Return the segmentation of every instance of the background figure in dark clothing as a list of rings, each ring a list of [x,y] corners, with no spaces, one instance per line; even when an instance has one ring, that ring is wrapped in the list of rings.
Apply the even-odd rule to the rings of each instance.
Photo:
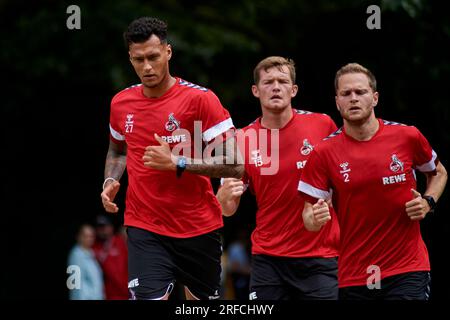
[[[115,233],[114,225],[107,215],[98,215],[96,222],[96,228],[97,236],[93,249],[103,271],[104,279],[105,292],[107,300],[127,300],[128,296],[127,279],[128,275],[127,264],[127,249],[126,242],[122,234],[123,233]]]
[[[249,292],[250,272],[251,268],[250,263],[250,249],[249,236],[245,230],[242,229],[238,231],[237,239],[230,244],[227,250],[227,273],[230,278],[234,293],[235,300],[248,300],[249,296]]]

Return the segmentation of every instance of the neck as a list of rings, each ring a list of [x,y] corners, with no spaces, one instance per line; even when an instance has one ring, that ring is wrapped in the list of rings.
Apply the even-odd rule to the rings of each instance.
[[[375,135],[379,128],[379,123],[374,114],[372,114],[367,120],[360,123],[358,122],[350,122],[344,119],[344,126],[346,134],[359,141],[367,141],[371,139]]]
[[[268,111],[263,109],[263,114],[261,118],[261,123],[263,127],[270,129],[280,129],[282,128],[292,119],[293,115],[292,107],[290,106],[286,108],[280,113],[276,113]]]
[[[146,97],[151,98],[158,98],[160,97],[166,92],[175,84],[176,80],[174,77],[172,77],[168,72],[166,75],[159,84],[154,87],[149,87],[143,86],[143,93]]]

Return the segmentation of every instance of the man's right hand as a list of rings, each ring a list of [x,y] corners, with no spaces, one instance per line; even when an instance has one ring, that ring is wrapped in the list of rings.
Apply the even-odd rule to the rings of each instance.
[[[233,215],[236,211],[239,205],[240,199],[244,191],[244,185],[242,180],[234,178],[226,178],[223,180],[223,184],[219,189],[216,196],[222,208],[222,214],[225,216],[229,216]]]
[[[221,187],[221,192],[223,195],[224,200],[228,201],[231,200],[241,197],[244,191],[244,184],[242,180],[241,179],[231,178],[224,178],[224,182],[222,186]]]
[[[320,228],[321,227],[326,224],[330,219],[331,221],[331,216],[329,211],[329,207],[327,203],[327,202],[322,199],[320,199],[312,206],[313,212],[312,221],[315,226]]]
[[[121,184],[117,181],[108,182],[106,184],[104,189],[102,193],[101,192],[101,197],[103,205],[106,211],[110,213],[117,213],[118,209],[117,205],[113,202],[116,195],[119,190]]]

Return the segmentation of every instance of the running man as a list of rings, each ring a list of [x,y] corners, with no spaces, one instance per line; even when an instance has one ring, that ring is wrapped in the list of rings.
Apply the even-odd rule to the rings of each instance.
[[[433,210],[446,185],[447,172],[428,142],[417,128],[376,118],[374,111],[379,95],[376,88],[376,79],[367,68],[352,62],[338,70],[335,78],[336,104],[345,125],[318,145],[312,153],[301,177],[299,189],[307,198],[303,217],[305,225],[310,231],[319,231],[334,219],[329,212],[326,200],[332,196],[341,231],[339,266],[339,299],[374,300],[378,299],[393,300],[427,300],[429,295],[430,267],[427,249],[421,236],[419,221]],[[417,191],[415,169],[426,175],[427,185],[423,195]]]
[[[252,265],[250,285],[250,299],[273,300],[302,299],[338,299],[337,269],[338,241],[339,234],[338,223],[335,219],[318,233],[309,232],[303,225],[302,214],[304,200],[297,191],[298,181],[304,166],[315,144],[336,130],[336,125],[328,115],[292,109],[291,100],[297,93],[295,66],[292,60],[281,57],[269,57],[259,62],[254,71],[254,84],[252,88],[253,95],[260,100],[262,116],[237,134],[240,148],[245,157],[245,183],[256,197],[258,210],[256,214],[256,227],[252,234]],[[230,178],[225,180],[217,195],[225,216],[233,215],[237,210],[244,187],[242,180]]]
[[[177,279],[184,285],[187,299],[217,299],[219,295],[221,266],[220,261],[222,250],[219,230],[223,225],[220,205],[214,196],[209,177],[198,175],[240,177],[243,171],[242,166],[236,165],[232,146],[234,139],[223,140],[221,136],[232,136],[228,133],[234,129],[232,119],[215,94],[210,90],[171,75],[169,71],[169,62],[172,56],[172,47],[167,41],[167,23],[155,18],[143,17],[132,22],[124,34],[130,61],[141,82],[120,92],[112,99],[110,117],[110,143],[105,166],[105,177],[101,198],[106,211],[115,213],[119,211],[114,199],[120,187],[119,181],[126,167],[128,175],[128,183],[124,223],[128,227],[129,287],[132,299],[148,299],[157,300],[168,299]],[[193,146],[216,142],[221,143],[214,157],[203,158],[202,151],[194,162],[191,157],[198,149]],[[199,132],[201,141],[194,141]],[[173,148],[178,148],[176,153],[172,154]]]

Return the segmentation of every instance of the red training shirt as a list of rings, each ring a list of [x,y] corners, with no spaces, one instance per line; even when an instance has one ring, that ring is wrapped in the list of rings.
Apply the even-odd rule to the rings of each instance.
[[[336,126],[328,115],[293,109],[293,117],[284,127],[278,130],[265,129],[261,124],[261,118],[238,132],[237,137],[240,148],[245,156],[245,174],[244,181],[249,184],[250,191],[255,194],[258,208],[256,215],[256,227],[251,236],[252,244],[252,253],[286,257],[334,257],[338,255],[339,228],[336,218],[318,233],[307,231],[303,224],[302,215],[304,200],[297,190],[298,181],[304,166],[315,144],[336,130]]]
[[[197,156],[201,156],[202,142],[207,143],[233,127],[232,119],[215,94],[207,89],[176,77],[176,83],[159,98],[144,97],[142,85],[133,86],[118,93],[112,100],[110,118],[111,139],[117,143],[127,143],[127,161],[128,183],[124,224],[148,230],[162,235],[180,238],[192,237],[209,232],[223,226],[220,206],[213,192],[209,177],[184,172],[180,179],[174,171],[162,171],[149,168],[144,166],[142,159],[146,146],[159,144],[154,137],[154,132],[170,144],[171,148],[185,146],[181,154],[193,159],[195,144],[200,152]],[[198,142],[194,143],[196,136]]]
[[[368,141],[358,141],[347,135],[342,128],[319,144],[313,152],[304,171],[299,184],[299,190],[310,196],[310,202],[314,203],[320,198],[330,197],[329,189],[333,190],[333,202],[339,221],[341,237],[338,273],[339,287],[366,285],[374,266],[379,267],[381,279],[398,274],[416,271],[429,271],[430,267],[427,249],[421,237],[419,221],[411,221],[406,212],[405,203],[413,199],[411,188],[416,189],[415,169],[424,172],[436,172],[437,157],[425,137],[414,127],[378,119],[380,126],[376,134]]]

